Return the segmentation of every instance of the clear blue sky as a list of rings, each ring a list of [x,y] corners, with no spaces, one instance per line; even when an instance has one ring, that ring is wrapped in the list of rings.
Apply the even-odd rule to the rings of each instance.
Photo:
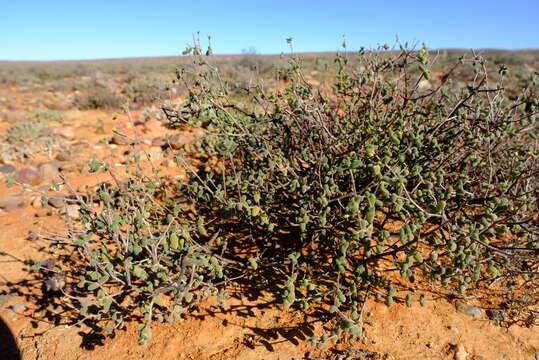
[[[253,47],[260,53],[279,53],[289,51],[285,39],[292,36],[295,40],[294,50],[299,52],[316,51],[333,51],[339,48],[344,33],[351,50],[386,43],[393,44],[397,34],[401,40],[424,42],[432,48],[502,48],[506,49],[539,48],[539,0],[474,0],[416,1],[396,0],[300,1],[288,0],[245,1],[225,0],[217,1],[101,0],[0,0],[0,60],[32,60],[104,58],[179,55],[194,32],[200,31],[202,35],[212,35],[214,52],[219,53],[241,53],[242,49]]]

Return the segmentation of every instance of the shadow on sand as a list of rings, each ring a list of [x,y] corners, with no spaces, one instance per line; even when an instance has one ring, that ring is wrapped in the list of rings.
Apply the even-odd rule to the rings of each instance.
[[[21,355],[16,343],[15,339],[11,331],[5,322],[0,318],[0,358],[4,360],[17,360],[21,359]]]

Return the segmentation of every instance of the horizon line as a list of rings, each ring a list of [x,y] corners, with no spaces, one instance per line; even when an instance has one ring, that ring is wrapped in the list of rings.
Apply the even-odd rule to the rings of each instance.
[[[137,56],[115,57],[107,57],[68,59],[50,59],[46,60],[42,59],[23,60],[17,59],[13,60],[7,59],[0,59],[0,63],[25,63],[70,62],[80,62],[103,61],[120,60],[155,59],[178,58],[189,58],[195,55],[185,55],[179,54],[177,55]],[[337,53],[347,52],[348,53],[357,53],[359,49],[357,50],[312,51],[271,53],[223,53],[209,55],[214,57],[235,56],[277,56],[294,54],[297,55],[320,54]],[[463,48],[458,47],[441,48],[429,49],[429,51],[473,51],[504,51],[509,52],[532,51],[539,51],[539,48],[520,48],[516,49],[498,48]],[[397,49],[392,49],[388,50],[381,50],[379,51],[389,52],[400,51]]]

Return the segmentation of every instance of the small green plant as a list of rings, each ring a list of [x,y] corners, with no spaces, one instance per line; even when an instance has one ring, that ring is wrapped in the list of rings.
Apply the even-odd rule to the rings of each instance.
[[[67,120],[67,118],[65,114],[59,111],[53,110],[45,109],[43,110],[39,110],[35,111],[29,115],[29,119],[33,121],[57,122],[61,123]]]
[[[38,121],[25,121],[17,123],[9,128],[6,135],[6,140],[12,143],[24,142],[33,141],[41,136],[48,123],[48,120],[44,119]]]
[[[163,110],[155,106],[151,106],[149,107],[145,107],[139,117],[140,120],[144,122],[148,120],[153,119],[163,122],[167,122],[167,119]]]

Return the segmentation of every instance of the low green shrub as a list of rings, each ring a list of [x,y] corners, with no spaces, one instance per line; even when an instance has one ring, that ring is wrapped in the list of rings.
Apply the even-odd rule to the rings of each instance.
[[[59,111],[55,110],[45,109],[43,110],[38,110],[33,112],[29,115],[29,119],[33,121],[57,122],[61,123],[67,120],[67,116],[63,113]]]
[[[234,102],[226,91],[216,91],[205,83],[219,82],[218,69],[208,66],[195,81],[181,117],[186,122],[207,124],[207,133],[197,151],[206,167],[202,170],[191,169],[188,193],[199,214],[198,220],[207,225],[207,234],[224,233],[228,243],[241,243],[240,237],[247,233],[256,240],[256,251],[246,263],[253,269],[271,267],[274,274],[281,274],[281,298],[284,306],[302,309],[320,305],[336,317],[330,338],[336,341],[344,332],[355,338],[361,334],[363,305],[369,297],[384,298],[389,306],[395,301],[412,302],[411,294],[399,293],[396,282],[432,280],[465,293],[477,282],[494,279],[513,290],[519,277],[526,281],[535,276],[539,262],[537,239],[538,222],[539,162],[536,79],[530,78],[514,101],[504,97],[504,67],[494,76],[487,74],[484,59],[475,55],[469,60],[463,59],[444,73],[430,90],[420,87],[421,80],[429,80],[431,65],[428,50],[411,51],[403,47],[399,53],[390,54],[360,51],[358,65],[348,67],[348,54],[336,56],[338,68],[331,94],[323,94],[304,80],[301,59],[292,58],[288,70],[290,85],[285,91],[266,93],[260,89],[253,89],[248,101]],[[464,88],[453,86],[448,80],[458,66],[467,67],[476,75]],[[174,123],[179,116],[170,116]]]
[[[229,284],[239,281],[255,286],[259,282],[286,307],[306,311],[314,307],[327,315],[330,334],[308,340],[320,348],[329,340],[362,337],[362,317],[367,299],[376,298],[390,306],[395,302],[425,301],[401,289],[402,282],[436,282],[464,293],[473,291],[473,284],[494,283],[510,292],[524,282],[534,280],[539,268],[538,237],[539,154],[538,150],[539,128],[535,78],[531,79],[515,101],[504,97],[504,68],[496,75],[487,75],[482,57],[464,59],[433,81],[432,89],[421,88],[418,83],[431,77],[429,53],[424,49],[415,51],[402,47],[400,53],[366,52],[339,54],[331,93],[324,93],[304,81],[301,58],[291,57],[287,75],[290,82],[285,90],[268,91],[255,87],[239,102],[220,81],[219,70],[198,57],[199,69],[193,73],[179,67],[178,80],[188,86],[189,98],[179,109],[165,111],[172,125],[203,126],[204,136],[198,140],[194,154],[178,153],[175,161],[186,170],[190,179],[173,185],[135,171],[130,180],[101,188],[94,199],[100,206],[87,203],[81,209],[82,230],[71,233],[75,240],[65,246],[77,249],[58,267],[72,286],[67,298],[84,316],[110,320],[109,331],[122,327],[127,318],[142,317],[140,344],[151,339],[151,321],[174,321],[184,310],[206,296],[217,296],[223,304]],[[460,66],[470,67],[476,76],[465,88],[451,86],[452,71]],[[105,164],[92,160],[90,171],[108,171]],[[354,57],[354,66],[349,66],[349,57]]]
[[[48,119],[42,119],[39,121],[25,121],[19,122],[13,125],[8,129],[5,137],[7,141],[11,143],[26,142],[32,141],[42,136],[44,130],[48,124]]]

